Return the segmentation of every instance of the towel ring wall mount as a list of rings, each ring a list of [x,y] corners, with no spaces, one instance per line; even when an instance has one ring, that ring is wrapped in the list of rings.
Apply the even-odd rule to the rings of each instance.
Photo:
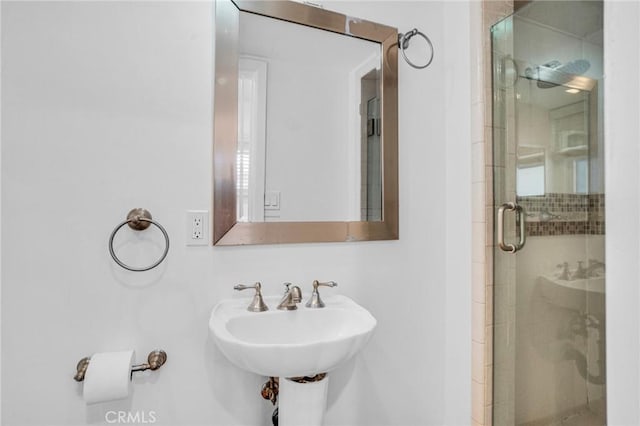
[[[127,215],[126,220],[118,225],[113,231],[109,239],[109,251],[114,261],[121,267],[130,271],[138,272],[147,271],[156,267],[166,258],[169,248],[169,237],[165,229],[157,222],[153,220],[149,211],[142,208],[133,208]],[[132,229],[138,231],[145,230],[151,225],[155,225],[163,234],[165,241],[165,248],[163,253],[157,261],[151,265],[146,267],[132,267],[122,262],[115,253],[113,245],[115,234],[127,224]]]
[[[407,33],[398,33],[398,47],[401,52],[404,59],[408,64],[414,68],[419,69],[423,69],[429,66],[433,60],[434,56],[434,47],[429,37],[415,28]],[[430,55],[428,61],[423,65],[418,65],[409,60],[405,52],[405,50],[409,47],[409,43],[410,39],[416,35],[420,36],[425,40],[428,45],[430,49]]]

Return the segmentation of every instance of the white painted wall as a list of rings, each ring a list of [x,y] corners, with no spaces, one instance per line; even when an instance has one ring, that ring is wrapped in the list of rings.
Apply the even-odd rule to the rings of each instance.
[[[640,177],[638,165],[640,161],[640,81],[637,75],[640,64],[640,3],[605,0],[605,52],[604,59],[605,81],[605,154],[606,222],[607,292],[606,296],[607,316],[607,381],[608,424],[619,426],[640,424],[640,291],[640,221],[638,217],[640,206]]]
[[[280,209],[264,211],[268,221],[331,221],[360,220],[349,210],[350,202],[349,197],[358,194],[355,178],[352,174],[359,174],[358,162],[348,154],[359,146],[360,140],[351,136],[355,132],[348,126],[360,124],[350,122],[350,109],[358,111],[360,100],[350,99],[350,73],[377,54],[379,65],[381,50],[379,44],[240,11],[240,26],[239,49],[241,54],[260,58],[267,63],[267,104],[265,190],[280,192]]]
[[[461,425],[470,423],[470,268],[469,5],[456,2],[374,2],[327,2],[325,7],[407,30],[416,27],[428,33],[437,49],[432,67],[419,71],[399,63],[400,149],[400,240],[385,242],[201,248],[184,246],[184,210],[211,208],[212,62],[212,4],[205,2],[2,2],[2,12],[2,407],[3,425],[75,425],[103,423],[106,409],[154,412],[159,425],[267,425],[271,408],[257,396],[262,379],[236,369],[217,351],[208,336],[207,321],[212,306],[222,298],[247,296],[232,293],[234,283],[262,281],[266,295],[280,293],[284,280],[300,284],[307,295],[312,279],[335,279],[341,286],[334,290],[352,297],[368,308],[380,323],[365,352],[332,375],[326,425]],[[136,376],[132,400],[87,410],[72,376],[77,359],[94,352],[128,348],[135,348],[141,361],[152,348],[162,347],[170,358],[160,371]],[[115,266],[107,251],[108,235],[132,207],[146,206],[173,237],[168,259],[152,273],[131,274]],[[121,240],[123,255],[150,244]],[[152,252],[135,259],[141,263],[157,254]],[[156,233],[143,236],[158,244]]]

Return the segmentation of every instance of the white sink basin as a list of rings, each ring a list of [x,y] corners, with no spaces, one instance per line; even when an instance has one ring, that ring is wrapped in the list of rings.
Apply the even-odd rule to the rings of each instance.
[[[536,282],[539,287],[544,298],[554,304],[558,306],[582,312],[599,313],[604,313],[605,301],[605,277],[591,277],[586,279],[566,280],[561,280],[554,277],[544,276],[540,276]]]
[[[605,277],[592,277],[584,279],[566,280],[562,280],[553,277],[543,276],[542,278],[556,285],[575,290],[597,293],[604,294],[605,292]]]
[[[222,301],[213,308],[209,323],[210,331],[214,340],[221,351],[232,363],[245,370],[265,376],[286,377],[310,376],[330,371],[357,353],[367,342],[376,325],[376,320],[368,311],[347,297],[338,295],[324,297],[326,307],[318,309],[305,308],[304,303],[299,303],[297,311],[285,311],[275,309],[281,297],[266,297],[265,302],[270,308],[266,312],[250,312],[246,310],[250,299],[231,299]]]

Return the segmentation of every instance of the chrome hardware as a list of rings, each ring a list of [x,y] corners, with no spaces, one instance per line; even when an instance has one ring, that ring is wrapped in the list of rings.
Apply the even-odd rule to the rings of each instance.
[[[594,259],[589,259],[588,264],[586,268],[582,265],[586,262],[582,261],[577,261],[577,266],[576,270],[572,272],[570,271],[568,261],[557,265],[558,268],[563,268],[561,273],[556,277],[560,280],[564,280],[568,281],[582,279],[586,279],[601,276],[596,273],[596,270],[601,269],[604,273],[605,269],[605,264],[601,262]]]
[[[558,277],[559,280],[569,280],[570,275],[569,270],[568,262],[564,262],[563,264],[558,264],[557,267],[559,268],[563,268],[562,271]]]
[[[167,355],[165,351],[161,350],[155,350],[150,352],[146,363],[131,366],[131,377],[135,371],[156,370],[160,368],[167,361]],[[86,372],[90,363],[90,357],[85,357],[80,360],[77,365],[77,371],[73,379],[79,382],[84,380]]]
[[[578,260],[577,264],[578,264],[576,271],[572,274],[572,279],[583,279],[587,278],[587,269],[583,267],[583,262]]]
[[[332,281],[326,282],[319,282],[318,280],[314,280],[313,285],[313,290],[312,294],[310,298],[307,302],[305,306],[309,308],[321,308],[325,307],[325,303],[321,299],[318,290],[318,286],[336,287],[338,285],[337,282]]]
[[[538,221],[543,222],[555,221],[560,220],[566,220],[567,218],[563,216],[552,213],[547,207],[539,212],[527,212],[525,216],[532,218],[538,218]]]
[[[145,209],[139,208],[133,208],[128,214],[126,220],[118,225],[111,234],[109,240],[109,252],[115,262],[124,269],[135,272],[140,272],[147,271],[156,267],[164,260],[168,253],[169,247],[169,237],[165,229],[157,222],[153,220],[150,212]],[[151,265],[146,267],[132,267],[124,263],[116,256],[113,245],[114,238],[116,234],[123,226],[127,225],[132,229],[138,231],[147,229],[151,224],[155,225],[163,234],[165,241],[165,249],[163,253],[157,261]]]
[[[418,69],[422,69],[428,67],[431,63],[433,59],[434,55],[434,48],[432,43],[430,39],[424,34],[415,28],[407,33],[398,33],[398,47],[401,52],[403,57],[408,64],[412,67]],[[416,35],[421,36],[426,42],[430,49],[430,56],[425,64],[416,64],[410,61],[406,55],[405,51],[409,46],[409,40]]]
[[[526,222],[526,215],[524,209],[520,206],[513,202],[504,203],[498,210],[497,229],[497,238],[500,249],[509,253],[515,253],[523,248],[526,242],[526,230],[525,226]],[[518,244],[506,244],[504,240],[504,215],[505,211],[515,211],[518,216],[520,231],[520,238]]]
[[[83,357],[78,363],[76,367],[77,371],[74,377],[74,380],[79,382],[84,380],[85,374],[88,367],[90,361],[90,357]]]
[[[587,277],[596,277],[595,270],[597,269],[601,269],[605,272],[605,263],[598,261],[594,259],[589,259],[589,261],[587,269]]]
[[[283,297],[279,304],[278,303],[277,309],[282,310],[297,310],[297,303],[300,303],[302,299],[301,290],[298,286],[291,286],[291,283],[284,283],[286,289]]]
[[[242,291],[248,289],[255,289],[256,291],[253,298],[251,302],[247,308],[248,311],[253,312],[262,312],[268,310],[268,306],[264,303],[263,298],[261,292],[261,286],[260,282],[256,282],[253,286],[249,286],[240,284],[234,286],[234,290]]]
[[[539,220],[542,222],[548,222],[554,220],[563,220],[564,218],[563,216],[555,214],[551,212],[547,209],[543,209],[539,214]]]

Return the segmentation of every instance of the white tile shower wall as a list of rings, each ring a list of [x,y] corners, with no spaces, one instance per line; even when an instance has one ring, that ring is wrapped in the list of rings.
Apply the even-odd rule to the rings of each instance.
[[[472,421],[474,425],[492,425],[492,383],[493,361],[492,356],[493,334],[492,330],[493,314],[493,217],[492,138],[491,53],[490,26],[513,10],[512,1],[483,1],[472,3],[471,41],[472,45],[471,58],[473,74],[472,85],[472,177],[473,245],[472,268],[473,305],[472,348],[473,353],[472,396]]]
[[[211,307],[222,298],[247,296],[232,293],[234,283],[263,281],[265,294],[280,294],[283,280],[300,284],[307,295],[313,278],[339,280],[339,292],[357,299],[378,318],[378,330],[362,354],[332,375],[326,425],[465,425],[471,416],[470,252],[460,248],[471,247],[468,211],[470,184],[470,115],[467,83],[470,79],[468,4],[455,2],[326,2],[325,7],[408,30],[417,26],[431,37],[437,50],[433,66],[421,72],[399,62],[400,194],[400,240],[387,242],[207,248],[183,246],[184,210],[211,207],[212,4],[205,2],[2,2],[2,318],[2,421],[9,426],[103,424],[105,410],[154,411],[159,425],[268,425],[271,407],[257,395],[263,379],[237,370],[212,346],[206,326]],[[81,387],[71,379],[77,359],[93,352],[128,348],[136,348],[139,361],[154,347],[166,349],[170,358],[162,370],[135,377],[133,398],[129,402],[87,409],[81,399]],[[146,206],[173,237],[169,257],[157,270],[142,274],[129,273],[115,266],[107,253],[107,237],[131,207]]]
[[[486,218],[477,213],[484,210],[486,196],[485,187],[485,161],[484,157],[485,145],[484,117],[485,105],[484,96],[483,43],[483,18],[482,14],[483,4],[475,1],[472,5],[471,28],[471,65],[475,78],[472,78],[472,137],[471,142],[472,160],[472,225],[473,229],[472,284],[472,417],[473,425],[484,425],[486,412],[485,405],[485,348],[487,344],[485,340],[485,320],[486,305],[485,276],[485,249],[486,243],[485,238]]]

